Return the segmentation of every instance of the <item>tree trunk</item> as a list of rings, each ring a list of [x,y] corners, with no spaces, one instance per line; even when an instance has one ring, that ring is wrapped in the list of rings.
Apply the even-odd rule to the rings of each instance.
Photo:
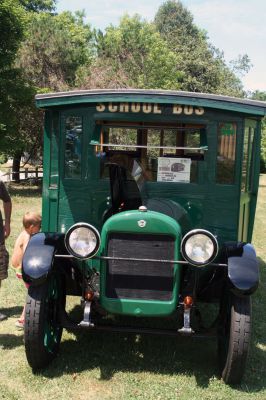
[[[21,152],[16,152],[13,158],[12,171],[12,180],[16,182],[20,182],[20,166],[21,156],[22,156]]]

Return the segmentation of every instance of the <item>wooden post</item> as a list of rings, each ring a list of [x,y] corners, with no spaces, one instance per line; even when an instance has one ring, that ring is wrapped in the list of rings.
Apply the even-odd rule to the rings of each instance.
[[[28,179],[28,168],[25,168],[25,179]]]
[[[37,165],[35,169],[36,179],[38,179],[38,167]]]

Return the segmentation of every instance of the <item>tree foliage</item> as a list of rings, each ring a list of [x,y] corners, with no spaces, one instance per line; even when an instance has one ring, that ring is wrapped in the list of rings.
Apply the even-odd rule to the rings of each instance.
[[[262,127],[261,146],[261,170],[262,172],[266,172],[266,117],[264,117],[262,121]],[[252,95],[252,99],[266,102],[266,92],[264,91],[255,91]]]
[[[179,89],[180,74],[176,67],[179,56],[169,49],[165,42],[155,30],[154,26],[142,20],[140,16],[136,15],[132,17],[125,15],[121,20],[118,27],[110,26],[107,28],[105,36],[100,31],[97,38],[98,48],[98,57],[94,65],[90,75],[85,84],[87,87],[93,84],[98,87],[102,87],[107,84],[109,88],[112,87],[112,81],[115,80],[115,87],[125,87]],[[100,70],[102,71],[107,65],[106,74],[97,75],[95,72]],[[104,80],[101,83],[97,77]]]
[[[31,12],[50,12],[54,10],[55,8],[55,4],[56,0],[19,0],[20,3],[22,7],[24,7],[25,10]]]
[[[17,56],[17,51],[23,39],[28,20],[27,14],[18,0],[3,0],[0,4],[0,152],[11,156],[28,148],[33,141],[28,139],[30,130],[26,133],[25,125],[30,115],[33,115],[32,121],[38,120],[39,113],[33,105],[33,101],[36,90],[32,85],[23,75],[22,71],[14,63]],[[36,131],[33,135],[37,135]]]
[[[239,56],[227,66],[223,53],[210,44],[206,33],[195,25],[192,14],[178,0],[167,0],[158,10],[153,23],[149,23],[136,14],[132,17],[124,15],[117,26],[110,25],[105,32],[95,32],[85,20],[84,12],[54,14],[56,0],[1,0],[0,7],[0,131],[6,133],[0,136],[0,151],[19,154],[26,150],[31,153],[37,152],[41,144],[42,113],[34,107],[34,94],[38,91],[59,91],[77,88],[151,88],[185,90],[195,92],[209,92],[240,97],[245,95],[241,81],[242,75],[248,71],[251,64],[247,55]],[[263,97],[266,93],[255,93],[253,98]]]
[[[21,80],[20,71],[13,67],[13,63],[16,56],[16,53],[23,36],[25,20],[25,13],[16,0],[3,0],[0,4],[0,145],[2,148],[6,141],[5,135],[11,131],[9,130],[15,130],[17,125],[17,120],[15,110],[21,103],[20,91],[21,87]]]
[[[47,88],[51,91],[60,90],[66,90],[74,86],[77,72],[83,65],[90,65],[93,52],[92,48],[93,38],[93,33],[88,25],[84,23],[84,17],[83,13],[72,14],[68,11],[58,15],[53,15],[46,13],[42,13],[33,15],[27,31],[27,36],[19,51],[17,59],[17,64],[24,72],[25,77],[29,80],[36,86],[40,88]]]
[[[15,58],[18,47],[23,37],[25,19],[25,15],[22,9],[17,1],[9,0],[3,0],[0,4],[0,70],[1,72],[6,69],[10,67]]]
[[[68,12],[57,15],[39,11],[44,10],[50,10],[54,5],[54,1],[20,1],[27,10],[25,38],[16,54],[15,66],[5,74],[10,78],[5,80],[5,84],[3,88],[4,93],[11,99],[12,89],[7,85],[10,80],[17,82],[14,88],[14,98],[1,109],[8,122],[5,126],[5,134],[0,141],[1,151],[13,156],[15,160],[19,160],[23,152],[27,152],[34,158],[40,154],[42,146],[42,135],[43,113],[35,107],[34,97],[37,92],[43,90],[49,91],[66,90],[74,86],[77,71],[85,64],[89,65],[92,55],[92,47],[90,43],[93,37],[90,27],[84,23],[84,17],[83,13],[72,14]],[[14,164],[19,166],[19,161]]]
[[[182,90],[197,92],[208,92],[231,95],[243,96],[243,88],[241,82],[236,76],[232,70],[226,66],[222,53],[208,43],[208,38],[206,32],[202,31],[194,24],[192,15],[183,5],[180,1],[170,0],[164,3],[159,9],[155,17],[155,24],[158,31],[168,44],[171,50],[176,54],[182,55],[180,56],[178,67],[184,77],[181,86]]]

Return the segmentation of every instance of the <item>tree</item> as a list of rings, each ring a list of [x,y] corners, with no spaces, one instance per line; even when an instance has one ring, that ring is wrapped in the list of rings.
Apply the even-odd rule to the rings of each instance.
[[[266,172],[266,117],[264,117],[262,121],[262,128],[261,147],[261,172]],[[264,91],[260,91],[256,90],[252,95],[252,99],[266,102],[266,92]]]
[[[9,134],[5,136],[4,143],[9,155],[13,155],[13,172],[18,176],[18,171],[21,156],[24,152],[28,152],[34,158],[41,153],[42,143],[42,112],[35,107],[34,102],[35,93],[42,91],[67,90],[74,85],[78,69],[84,64],[89,65],[92,55],[92,44],[93,34],[89,26],[84,23],[84,17],[83,13],[72,14],[68,12],[57,15],[41,12],[31,12],[37,11],[42,7],[52,6],[53,1],[24,1],[25,8],[37,7],[26,15],[28,23],[25,38],[16,56],[16,70],[22,72],[19,76],[20,86],[17,91],[22,103],[14,103],[10,113],[14,118],[13,125],[9,127]]]
[[[18,48],[23,36],[25,20],[25,13],[16,0],[3,0],[0,4],[0,141],[0,148],[2,152],[3,150],[4,135],[10,132],[10,130],[15,126],[16,122],[15,116],[12,112],[15,103],[19,103],[18,86],[20,86],[20,75],[18,70],[13,67],[13,64],[16,54]]]
[[[244,74],[248,73],[250,69],[252,66],[251,61],[248,55],[246,54],[242,55],[237,55],[239,56],[235,59],[230,61],[230,66],[233,72],[237,75],[243,76]]]
[[[19,0],[20,3],[22,7],[24,7],[25,10],[31,12],[50,12],[54,10],[55,8],[55,0]]]
[[[155,25],[162,38],[166,41],[173,52],[180,55],[177,67],[182,73],[183,77],[180,89],[195,92],[208,92],[239,96],[244,96],[243,87],[241,82],[230,68],[227,67],[222,53],[208,43],[208,38],[206,32],[200,29],[194,24],[192,15],[183,5],[180,1],[168,0],[159,9],[154,19]]]
[[[0,4],[0,66],[0,72],[11,67],[15,57],[19,44],[23,37],[24,26],[25,20],[25,15],[22,9],[19,5],[18,1],[14,0],[3,0]]]
[[[58,15],[53,15],[46,13],[42,13],[33,15],[27,32],[27,36],[19,51],[17,59],[17,64],[24,72],[24,76],[36,86],[40,88],[47,88],[52,91],[55,90],[66,90],[74,86],[77,72],[84,65],[90,65],[93,55],[93,33],[89,25],[84,23],[84,13],[71,14],[69,11]]]
[[[165,42],[155,30],[153,25],[141,20],[140,16],[136,15],[132,17],[125,15],[121,20],[118,27],[110,26],[106,29],[106,34],[98,33],[98,57],[85,84],[85,87],[113,87],[113,81],[116,87],[160,88],[169,89],[179,89],[180,74],[176,67],[178,59],[178,55],[171,51]],[[101,71],[102,73],[96,76],[94,71]]]
[[[18,167],[22,152],[30,148],[36,141],[36,137],[39,133],[37,130],[34,138],[29,134],[40,118],[40,114],[33,105],[33,101],[36,89],[23,75],[21,69],[15,65],[15,61],[18,49],[24,37],[26,27],[29,20],[26,12],[21,3],[31,5],[39,3],[40,8],[45,1],[28,1],[21,2],[17,0],[3,0],[0,4],[0,149],[1,153],[6,154],[13,157],[15,166],[18,159]],[[31,126],[27,130],[27,124]]]

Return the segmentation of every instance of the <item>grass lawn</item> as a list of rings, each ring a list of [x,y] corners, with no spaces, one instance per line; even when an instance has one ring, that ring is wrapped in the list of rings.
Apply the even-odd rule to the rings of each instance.
[[[253,336],[247,370],[242,384],[234,388],[226,385],[217,377],[216,340],[195,340],[109,333],[101,334],[89,334],[83,331],[78,333],[64,331],[62,341],[60,354],[46,370],[39,374],[34,375],[28,365],[25,357],[23,341],[23,332],[16,330],[14,323],[21,313],[25,297],[25,289],[10,268],[9,279],[5,280],[0,291],[0,309],[8,315],[8,319],[0,323],[0,399],[16,400],[95,399],[161,399],[165,400],[176,399],[206,399],[211,400],[234,399],[266,399],[266,314],[265,310],[266,302],[266,252],[265,248],[266,228],[266,175],[262,175],[260,182],[260,191],[253,242],[256,248],[261,267],[261,282],[260,287],[253,297]],[[22,215],[28,210],[41,211],[41,195],[36,187],[12,186],[10,190],[13,201],[12,233],[6,244],[11,253],[15,239],[21,228]],[[70,308],[75,305],[70,301]]]

